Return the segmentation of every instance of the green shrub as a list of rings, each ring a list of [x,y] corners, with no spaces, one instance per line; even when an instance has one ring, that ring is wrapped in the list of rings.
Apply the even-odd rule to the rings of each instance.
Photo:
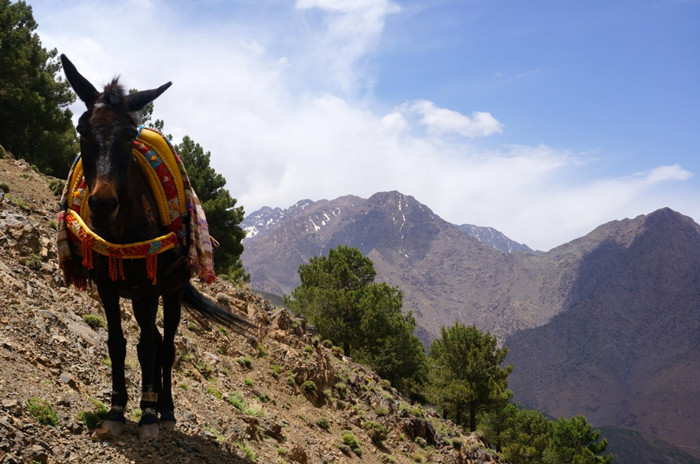
[[[343,382],[337,382],[334,386],[334,388],[337,393],[339,397],[344,398],[347,394],[347,385]]]
[[[29,207],[22,198],[17,197],[8,193],[6,193],[5,197],[9,202],[15,206],[16,206],[23,210],[27,210],[31,209]]]
[[[326,431],[330,430],[330,424],[327,418],[320,418],[316,421],[316,425],[320,428]]]
[[[376,406],[374,410],[375,414],[379,417],[383,417],[389,414],[389,409],[386,405],[382,404],[380,404]]]
[[[275,379],[278,379],[280,375],[281,369],[282,368],[278,365],[273,365],[272,368],[272,374]]]
[[[360,448],[360,444],[357,440],[353,433],[349,431],[342,432],[341,438],[343,445],[349,447],[358,457],[362,457],[362,452]]]
[[[248,416],[256,416],[262,413],[262,410],[256,410],[249,408],[245,399],[241,392],[233,392],[227,397],[227,401],[243,413]]]
[[[37,419],[41,424],[55,426],[58,424],[58,417],[54,411],[52,405],[45,400],[35,397],[27,399],[28,412]]]
[[[388,431],[387,427],[380,423],[375,421],[365,421],[363,424],[363,429],[365,429],[373,443],[378,444],[385,440],[388,436]]]
[[[425,413],[421,405],[417,405],[413,406],[406,403],[401,403],[399,407],[399,411],[407,411],[411,415],[415,417],[421,418],[425,418]]]
[[[33,270],[37,270],[41,269],[41,258],[38,254],[34,253],[31,253],[31,254],[22,260],[22,264],[23,264],[27,267]]]
[[[108,409],[104,403],[94,398],[91,398],[91,402],[95,405],[96,409],[93,411],[83,411],[79,412],[77,416],[79,420],[83,422],[89,430],[94,430],[97,425],[106,418],[108,413]]]
[[[253,462],[256,462],[256,455],[254,451],[246,444],[242,442],[236,442],[236,446],[244,453],[247,459]]]
[[[342,347],[338,346],[333,346],[333,348],[331,350],[333,355],[334,355],[339,358],[340,358],[344,355],[344,351]]]
[[[106,327],[107,323],[103,318],[97,315],[93,314],[85,314],[82,318],[85,323],[95,330]]]
[[[52,178],[49,182],[49,188],[55,196],[61,196],[65,185],[65,181],[62,180],[57,178]]]
[[[248,369],[252,367],[252,361],[249,357],[246,356],[237,358],[237,362],[243,367]]]
[[[129,415],[130,417],[134,422],[138,422],[141,418],[143,414],[143,411],[139,408],[135,408],[130,411]]]
[[[243,411],[247,408],[245,400],[241,392],[234,392],[229,394],[227,401],[239,410]]]
[[[211,394],[212,395],[218,399],[223,399],[223,396],[221,392],[215,387],[211,386],[207,386],[206,389],[207,393]]]
[[[314,381],[310,380],[307,380],[302,383],[301,387],[304,392],[309,395],[314,394],[317,392],[317,387]]]
[[[223,305],[228,305],[230,302],[230,297],[228,294],[220,292],[216,294],[216,298],[217,302]]]
[[[204,378],[208,380],[211,379],[215,371],[215,368],[211,365],[205,362],[201,363],[198,363],[195,365]]]

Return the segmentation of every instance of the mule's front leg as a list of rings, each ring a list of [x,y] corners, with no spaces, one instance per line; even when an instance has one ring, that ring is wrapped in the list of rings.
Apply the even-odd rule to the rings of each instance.
[[[142,373],[142,396],[140,404],[142,415],[139,425],[139,434],[142,439],[156,439],[159,434],[157,413],[158,397],[158,392],[160,385],[160,379],[155,379],[157,353],[156,338],[156,318],[158,299],[158,295],[154,288],[145,289],[141,298],[133,301],[134,314],[141,329],[139,342],[137,346],[137,351]]]
[[[118,291],[115,285],[98,285],[98,292],[104,307],[108,328],[108,350],[111,362],[112,380],[111,408],[106,418],[95,431],[101,438],[114,437],[118,436],[123,430],[125,422],[124,412],[128,399],[125,381],[126,340],[122,332]]]

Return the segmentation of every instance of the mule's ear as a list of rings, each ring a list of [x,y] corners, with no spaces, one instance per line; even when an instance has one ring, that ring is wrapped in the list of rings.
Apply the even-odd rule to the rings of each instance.
[[[141,91],[130,94],[125,97],[125,103],[128,111],[132,112],[139,111],[158,97],[173,84],[169,82],[155,89]]]
[[[76,67],[73,64],[64,54],[61,54],[61,61],[68,81],[80,99],[85,103],[88,108],[93,106],[99,95],[99,93],[93,85],[77,71]]]

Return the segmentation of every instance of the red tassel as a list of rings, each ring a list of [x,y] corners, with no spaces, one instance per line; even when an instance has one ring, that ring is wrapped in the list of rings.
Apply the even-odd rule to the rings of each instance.
[[[94,240],[92,236],[85,234],[82,241],[82,265],[87,269],[93,269],[93,257],[92,252],[93,244]]]
[[[151,254],[149,253],[146,258],[147,277],[151,279],[153,285],[157,284],[156,283],[157,273],[157,254]]]
[[[112,281],[116,281],[119,277],[121,280],[125,280],[123,266],[123,260],[121,250],[110,250],[110,254],[108,258],[109,266],[109,274]]]

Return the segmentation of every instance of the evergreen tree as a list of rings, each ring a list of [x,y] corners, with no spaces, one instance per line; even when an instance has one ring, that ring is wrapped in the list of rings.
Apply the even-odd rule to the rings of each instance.
[[[73,161],[79,150],[71,113],[66,107],[76,99],[68,84],[58,76],[61,67],[56,50],[47,51],[42,46],[38,35],[34,32],[37,27],[31,7],[23,1],[12,3],[8,0],[0,0],[0,143],[6,150],[36,166],[43,171],[59,177],[66,176]]]
[[[548,447],[544,450],[542,462],[546,464],[559,464],[563,463],[580,464],[609,464],[612,460],[612,454],[601,456],[607,447],[607,439],[600,439],[600,431],[593,429],[584,416],[579,416],[569,419],[561,418],[553,424],[552,435]]]
[[[176,145],[176,150],[182,159],[187,171],[191,183],[201,202],[206,215],[211,236],[220,244],[214,248],[214,265],[217,273],[226,275],[235,280],[249,280],[249,275],[245,273],[240,257],[243,251],[242,241],[245,237],[245,233],[239,226],[244,217],[244,210],[242,206],[236,207],[236,201],[224,187],[226,183],[225,178],[210,166],[210,152],[204,152],[203,148],[192,140],[189,136],[185,136],[180,144]]]
[[[510,442],[510,433],[514,426],[518,412],[518,408],[515,404],[507,403],[504,407],[495,409],[480,416],[478,424],[478,428],[487,443],[497,451],[502,452],[505,445]]]
[[[442,408],[444,415],[451,418],[459,425],[468,425],[471,431],[476,431],[477,413],[502,406],[507,402],[511,395],[507,387],[508,377],[512,370],[512,365],[501,367],[507,353],[507,348],[498,348],[496,338],[489,333],[483,333],[474,326],[466,326],[457,322],[451,328],[441,328],[441,336],[431,344],[428,360],[428,372],[429,398]],[[468,411],[468,418],[463,418],[463,411]]]
[[[486,441],[503,454],[505,461],[514,464],[610,464],[612,455],[602,456],[608,442],[600,437],[600,432],[591,428],[584,417],[580,416],[570,419],[562,418],[557,421],[552,421],[545,417],[539,410],[521,409],[515,404],[509,404],[482,416],[478,426]]]
[[[359,302],[366,287],[373,283],[376,273],[372,261],[355,248],[340,246],[336,249],[330,249],[328,256],[311,257],[309,264],[303,264],[298,268],[301,284],[292,293],[291,298],[285,297],[286,304],[293,312],[304,315],[319,331],[323,336],[337,345],[342,346],[346,355],[354,355],[354,350],[362,343],[359,329],[361,316]]]
[[[505,444],[503,447],[503,452],[504,456],[508,462],[523,464],[539,464],[543,462],[543,454],[550,442],[553,427],[551,422],[539,411],[527,409],[519,409],[516,413],[510,423],[510,427],[505,435]]]
[[[371,365],[380,376],[390,381],[394,387],[408,394],[415,395],[425,380],[426,362],[423,344],[418,337],[413,334],[416,324],[412,313],[402,314],[402,295],[400,290],[385,283],[367,285],[359,302],[361,343],[359,343],[355,357],[360,361]]]
[[[374,283],[376,273],[372,261],[355,248],[340,246],[329,251],[328,256],[312,257],[310,263],[299,266],[300,285],[284,301],[293,312],[304,315],[319,331],[322,336],[343,347],[346,354],[351,355],[359,362],[369,365],[381,376],[391,381],[394,386],[405,393],[415,392],[424,381],[425,357],[421,341],[414,335],[415,321],[412,314],[402,314],[402,295],[399,289],[384,283]]]

